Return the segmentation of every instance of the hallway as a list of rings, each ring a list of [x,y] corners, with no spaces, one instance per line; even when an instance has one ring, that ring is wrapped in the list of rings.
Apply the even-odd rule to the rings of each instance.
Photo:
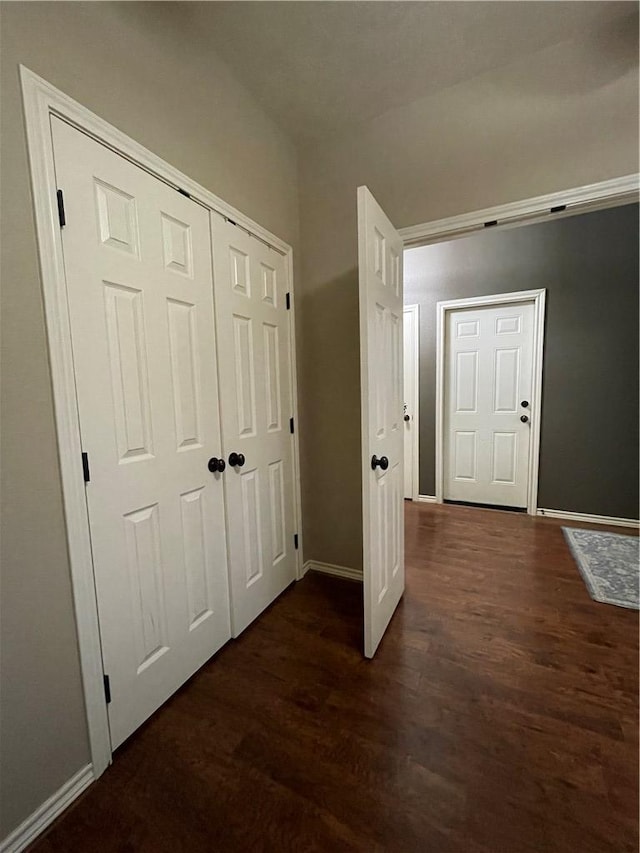
[[[32,849],[40,853],[226,851],[394,851],[398,853],[629,853],[637,849],[637,613],[591,601],[556,521],[488,510],[410,503],[406,505],[406,593],[373,662],[361,656],[361,588],[358,584],[311,573],[291,588],[236,641],[231,642],[116,753],[113,765]]]

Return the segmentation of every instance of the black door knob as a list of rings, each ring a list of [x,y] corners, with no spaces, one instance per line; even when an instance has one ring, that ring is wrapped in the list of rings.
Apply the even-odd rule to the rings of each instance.
[[[226,467],[225,459],[220,459],[212,456],[208,463],[208,470],[213,473],[220,472],[220,473],[224,471]]]
[[[525,400],[524,399],[521,403],[521,405],[523,408],[527,408],[529,405],[529,401]]]
[[[404,416],[404,420],[405,422],[409,422],[410,420],[410,416],[409,414],[405,414]]]
[[[529,419],[527,415],[521,415],[520,420],[522,421],[520,422],[526,423],[530,420]]]
[[[232,467],[242,467],[245,463],[245,457],[242,453],[238,453],[232,452],[229,456],[229,465]]]
[[[379,467],[383,470],[387,470],[389,463],[387,456],[382,456],[378,458],[374,455],[372,458],[371,463],[372,471]]]

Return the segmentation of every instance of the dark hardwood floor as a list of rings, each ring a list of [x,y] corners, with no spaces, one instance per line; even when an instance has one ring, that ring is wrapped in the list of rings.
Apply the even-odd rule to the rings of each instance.
[[[388,851],[426,853],[617,853],[638,850],[638,613],[591,601],[556,521],[487,510],[408,503],[406,510],[407,591],[373,662],[361,658],[361,585],[311,573],[288,591],[238,640],[229,644],[116,753],[113,765],[33,847],[38,853],[251,851]]]

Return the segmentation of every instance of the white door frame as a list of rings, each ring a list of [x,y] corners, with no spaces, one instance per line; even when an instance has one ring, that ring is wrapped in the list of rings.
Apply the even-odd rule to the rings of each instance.
[[[54,155],[49,116],[55,115],[209,209],[221,213],[285,256],[291,303],[289,315],[291,350],[292,412],[296,426],[293,441],[296,528],[298,532],[297,577],[303,576],[298,407],[296,381],[295,312],[292,249],[289,245],[26,68],[21,65],[20,71],[42,283],[59,457],[77,632],[91,756],[93,778],[100,776],[111,761],[111,747],[105,698],[98,615],[81,453],[81,445],[61,235],[58,217]]]
[[[404,314],[411,314],[413,330],[413,345],[412,349],[415,375],[415,383],[413,399],[409,403],[413,413],[412,433],[413,455],[412,488],[411,500],[416,501],[419,496],[419,353],[419,304],[404,305]]]
[[[448,311],[464,308],[492,307],[505,304],[532,302],[534,307],[533,351],[532,366],[532,387],[530,413],[530,449],[528,469],[527,502],[527,513],[534,516],[537,512],[538,477],[539,467],[542,381],[543,371],[544,329],[546,289],[541,289],[524,291],[443,301],[437,303],[436,364],[436,458],[435,462],[436,478],[435,486],[437,503],[443,503],[444,481],[445,362],[446,356],[445,341],[446,315]]]
[[[592,184],[561,191],[402,228],[399,232],[403,239],[405,249],[461,238],[488,228],[493,231],[571,216],[602,209],[638,202],[638,192],[640,188],[640,173],[635,173]]]

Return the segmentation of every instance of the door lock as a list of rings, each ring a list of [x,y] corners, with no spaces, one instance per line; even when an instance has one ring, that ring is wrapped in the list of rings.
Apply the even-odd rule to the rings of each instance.
[[[524,415],[521,415],[520,419],[522,423],[527,423],[529,420],[528,416],[523,414]]]

